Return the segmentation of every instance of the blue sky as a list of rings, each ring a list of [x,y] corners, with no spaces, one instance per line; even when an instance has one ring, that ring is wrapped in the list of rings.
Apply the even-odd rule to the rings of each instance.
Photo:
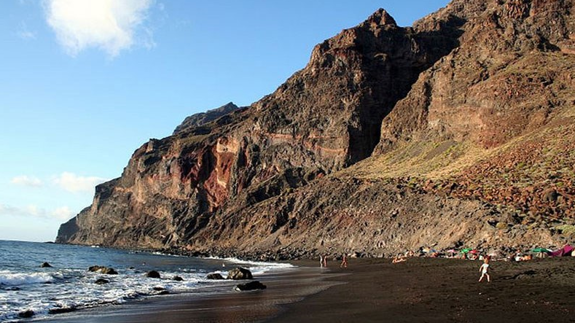
[[[305,66],[315,45],[345,29],[359,24],[380,7],[386,9],[401,26],[409,26],[416,20],[446,5],[448,0],[379,1],[363,0],[302,1],[238,0],[203,1],[187,0],[1,0],[0,6],[0,137],[2,144],[0,175],[0,239],[39,241],[53,241],[60,224],[91,204],[95,184],[120,176],[133,151],[151,138],[162,138],[170,135],[175,127],[187,116],[223,105],[230,101],[245,107],[272,92],[295,72]]]

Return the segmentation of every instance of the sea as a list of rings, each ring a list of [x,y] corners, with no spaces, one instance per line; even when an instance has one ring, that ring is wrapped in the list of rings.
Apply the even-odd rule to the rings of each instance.
[[[153,297],[161,297],[165,294],[201,293],[205,294],[231,291],[231,282],[223,280],[207,280],[207,273],[219,273],[226,278],[228,270],[240,266],[248,269],[255,275],[263,275],[292,268],[289,263],[248,262],[237,259],[204,258],[180,256],[115,249],[93,246],[84,246],[0,240],[0,322],[18,322],[22,319],[31,316],[34,320],[52,317],[60,313],[135,301]],[[88,271],[88,268],[95,265],[110,267],[117,271],[118,275],[107,275]],[[146,273],[152,270],[159,271],[161,279],[146,277]],[[101,278],[110,282],[105,284],[95,284]],[[53,267],[41,268],[43,262],[47,262]],[[182,281],[173,280],[174,276],[182,277]]]

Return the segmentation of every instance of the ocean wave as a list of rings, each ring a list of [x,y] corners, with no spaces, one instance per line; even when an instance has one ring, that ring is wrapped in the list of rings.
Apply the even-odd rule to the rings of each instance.
[[[40,284],[53,283],[56,278],[52,274],[48,273],[16,273],[9,271],[4,270],[0,272],[0,285],[11,286],[17,286],[33,284]]]

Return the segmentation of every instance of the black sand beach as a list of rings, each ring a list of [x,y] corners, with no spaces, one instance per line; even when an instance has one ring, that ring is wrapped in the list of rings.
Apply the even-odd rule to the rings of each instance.
[[[56,316],[48,322],[123,322],[270,322],[274,323],[289,322],[520,322],[575,322],[575,257],[534,260],[520,263],[499,261],[492,262],[492,282],[478,282],[480,261],[453,259],[409,258],[406,262],[393,265],[389,259],[350,259],[348,268],[339,268],[339,263],[331,262],[328,270],[317,268],[316,261],[298,261],[299,270],[281,275],[257,278],[269,287],[264,291],[222,294],[198,297],[192,296],[166,296],[127,305],[111,306],[105,309],[80,311],[67,318],[66,314]]]
[[[117,323],[140,322],[168,322],[172,323],[187,322],[196,322],[207,323],[211,322],[226,323],[249,322],[260,322],[277,316],[285,310],[281,305],[302,301],[306,296],[317,293],[339,283],[325,280],[326,275],[333,278],[339,274],[332,274],[327,270],[309,266],[300,268],[288,269],[282,272],[261,276],[253,277],[267,286],[265,290],[258,291],[240,292],[232,291],[233,287],[243,281],[227,281],[213,293],[207,294],[205,290],[194,294],[183,294],[165,295],[138,301],[134,301],[123,304],[90,309],[85,309],[69,313],[54,315],[46,320],[38,320],[42,322],[72,322],[95,323],[104,322]]]

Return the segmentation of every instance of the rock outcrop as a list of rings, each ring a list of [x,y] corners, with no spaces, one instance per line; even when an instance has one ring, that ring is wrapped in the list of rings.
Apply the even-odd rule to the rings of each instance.
[[[253,279],[253,277],[252,272],[244,268],[238,267],[229,271],[228,275],[226,279],[238,280],[249,279]]]
[[[189,129],[202,126],[206,124],[224,116],[240,108],[231,102],[218,108],[206,111],[205,113],[199,113],[188,117],[174,130],[173,135],[176,135]]]
[[[109,267],[103,266],[96,266],[98,265],[89,267],[88,271],[93,272],[110,275],[116,275],[119,273],[114,269]]]
[[[406,28],[399,27],[387,12],[380,9],[359,26],[348,29],[316,46],[306,67],[295,74],[271,94],[247,108],[230,107],[221,111],[187,119],[169,138],[151,140],[136,150],[120,178],[97,186],[93,204],[60,228],[57,242],[106,245],[126,247],[167,248],[219,254],[257,254],[264,258],[290,258],[332,250],[376,255],[428,245],[439,247],[468,245],[488,247],[536,243],[560,245],[567,238],[557,226],[573,225],[575,187],[573,181],[575,122],[575,55],[573,5],[570,0],[454,0],[450,5]]]

